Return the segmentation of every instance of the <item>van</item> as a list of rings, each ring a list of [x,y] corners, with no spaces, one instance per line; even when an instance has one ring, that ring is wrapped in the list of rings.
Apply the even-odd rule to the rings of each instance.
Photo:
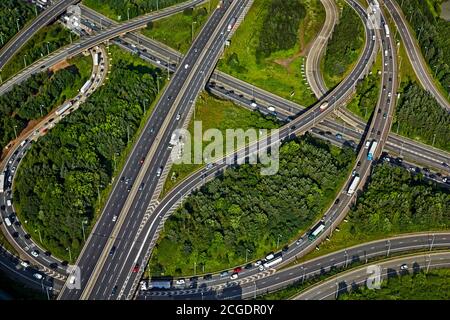
[[[12,205],[11,200],[8,199],[6,202],[7,206],[11,207],[10,206]]]

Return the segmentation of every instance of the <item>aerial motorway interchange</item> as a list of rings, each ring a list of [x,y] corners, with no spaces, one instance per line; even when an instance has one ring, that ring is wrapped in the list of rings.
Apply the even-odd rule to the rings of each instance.
[[[0,172],[1,237],[0,270],[9,281],[34,290],[41,299],[76,300],[214,300],[288,299],[295,300],[351,299],[353,294],[363,296],[376,275],[382,291],[397,283],[393,279],[446,271],[450,266],[450,214],[449,91],[450,66],[444,63],[435,66],[428,63],[431,48],[421,49],[414,19],[402,8],[414,0],[317,0],[313,1],[229,0],[148,1],[147,7],[123,5],[120,12],[105,1],[104,8],[95,1],[40,0],[32,1],[10,0],[10,4],[29,11],[30,18],[14,29],[0,49],[0,112],[7,114],[8,100],[21,99],[29,105],[51,86],[51,80],[68,69],[77,74],[47,108],[48,101],[34,103],[35,116],[22,126],[11,121],[3,121],[11,133],[3,139]],[[236,187],[247,177],[238,177],[240,165],[246,166],[264,153],[272,156],[291,143],[312,145],[308,148],[324,148],[336,158],[346,149],[353,156],[340,169],[341,178],[332,191],[319,189],[314,195],[320,205],[301,227],[282,226],[292,232],[288,237],[279,234],[260,247],[243,247],[240,253],[245,259],[230,255],[228,263],[206,262],[215,266],[205,271],[205,262],[172,267],[173,274],[162,271],[161,261],[167,261],[178,245],[167,245],[181,214],[193,215],[202,224],[191,199],[201,193],[203,202],[211,201],[204,195],[227,179],[236,179]],[[123,139],[120,150],[92,158],[92,153],[83,158],[87,169],[92,161],[107,163],[109,177],[100,176],[103,184],[95,186],[93,207],[80,204],[80,220],[72,221],[61,213],[61,229],[75,224],[82,240],[64,239],[62,249],[46,240],[45,232],[33,218],[48,226],[58,218],[38,208],[32,214],[34,201],[24,205],[24,174],[41,174],[32,165],[39,165],[48,150],[43,145],[57,142],[64,158],[63,143],[78,147],[60,134],[77,121],[88,121],[89,115],[80,115],[84,108],[94,110],[97,102],[108,94],[116,94],[132,105],[144,106],[133,132],[127,123],[122,135],[102,136],[105,141]],[[200,155],[200,162],[177,180],[176,173],[186,140],[196,119],[207,117],[208,108],[196,107],[211,97],[231,105],[244,114],[257,116],[276,124],[266,135],[258,134],[243,143],[209,159]],[[271,24],[269,11],[299,5],[309,19],[319,19],[311,37],[305,37],[305,16],[295,19],[293,45],[265,56],[261,53],[272,48],[260,39],[256,61],[257,74],[276,78],[273,66],[263,70],[261,61],[275,61],[286,68],[286,77],[293,77],[308,93],[300,97],[296,88],[285,93],[267,85],[268,80],[254,80],[240,76],[255,66],[244,66],[228,52],[255,28],[275,28],[278,16],[274,13]],[[430,204],[428,209],[441,219],[431,226],[419,218],[412,228],[403,227],[398,215],[387,222],[368,204],[374,192],[383,210],[392,212],[392,197],[401,198],[413,187],[414,198],[425,203],[433,195],[441,202]],[[346,49],[344,55],[351,56],[336,81],[324,68],[342,52],[333,51],[339,39],[350,15],[359,24],[360,42],[358,50]],[[402,130],[414,111],[404,111],[405,104],[433,100],[433,111],[424,106],[416,113],[427,114],[445,131],[424,138],[423,123],[410,121],[422,129]],[[353,236],[361,230],[355,221],[371,214],[368,221],[389,225],[372,237]],[[132,101],[136,91],[145,90],[138,80],[135,88],[129,88],[126,75],[140,74],[142,84],[150,78],[155,86],[151,94]],[[49,28],[69,29],[70,39],[49,50]],[[349,105],[362,109],[361,87],[368,82],[377,78],[371,88],[371,110],[357,113]],[[63,173],[76,167],[76,162],[49,162],[48,170]],[[226,193],[215,192],[216,207],[209,203],[208,211],[220,210],[217,204],[230,202],[229,185]],[[30,45],[42,46],[44,52],[28,61]],[[165,35],[158,34],[165,22],[176,21],[185,28],[173,23]],[[78,135],[86,137],[103,129],[92,130],[86,125]],[[32,87],[35,97],[16,92],[26,85]],[[256,12],[264,12],[267,23],[258,26]],[[72,188],[89,193],[90,181]],[[122,76],[124,88],[107,89]],[[416,87],[424,94],[419,98],[407,95]],[[405,200],[403,204],[414,214],[420,210]],[[41,74],[46,74],[50,82],[39,87]],[[40,184],[27,189],[45,193],[45,187]],[[138,111],[132,108],[117,113],[123,117]],[[105,130],[123,125],[113,121],[104,125]],[[62,197],[62,193],[52,192],[42,198]],[[284,49],[291,51],[288,59],[279,58]],[[195,245],[181,253],[188,259]],[[83,180],[72,176],[71,184],[82,184]],[[246,53],[255,44],[246,38]],[[300,207],[312,199],[296,199]],[[273,210],[289,211],[286,206],[280,205]],[[289,167],[292,172],[312,170]],[[94,214],[83,216],[87,206]],[[318,7],[320,14],[307,16]],[[182,37],[183,45],[172,45]],[[389,190],[396,182],[400,190]],[[232,61],[235,69],[225,69]],[[392,175],[382,182],[382,174]],[[288,160],[280,159],[280,168]],[[220,230],[223,237],[230,231]],[[208,220],[210,227],[218,224]]]

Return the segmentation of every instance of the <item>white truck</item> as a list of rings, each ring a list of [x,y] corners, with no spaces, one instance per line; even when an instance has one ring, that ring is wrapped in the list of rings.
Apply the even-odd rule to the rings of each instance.
[[[347,192],[348,195],[352,195],[356,190],[360,181],[360,177],[359,176],[355,176],[352,181]]]
[[[64,103],[62,106],[57,109],[55,113],[56,115],[60,115],[62,114],[73,105],[72,101],[67,101],[69,102]]]
[[[269,261],[268,260],[265,264],[264,262],[263,266],[266,270],[267,269],[275,265],[280,263],[281,261],[282,263],[282,257],[280,256],[278,257],[277,257]]]
[[[80,90],[80,93],[84,94],[90,86],[91,84],[91,80],[88,80],[82,87]]]
[[[0,193],[3,193],[4,191],[4,189],[5,175],[6,174],[2,173],[0,175]]]

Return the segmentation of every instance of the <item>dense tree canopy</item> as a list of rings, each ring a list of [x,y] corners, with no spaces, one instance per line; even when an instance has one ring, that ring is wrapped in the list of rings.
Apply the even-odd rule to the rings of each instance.
[[[450,92],[450,23],[439,17],[433,15],[432,9],[429,4],[434,3],[433,11],[436,11],[436,7],[440,6],[440,0],[422,1],[424,0],[406,0],[398,1],[404,14],[414,30],[423,54],[431,69],[431,71],[437,78],[446,92]]]
[[[268,13],[265,18],[259,40],[259,45],[257,49],[257,54],[266,57],[275,52],[281,50],[291,49],[297,42],[300,21],[306,16],[306,10],[301,0],[272,0],[269,7]]]
[[[0,96],[0,147],[3,148],[15,137],[14,126],[17,134],[25,128],[29,120],[38,118],[42,115],[46,115],[49,111],[55,107],[57,103],[69,97],[62,96],[63,91],[79,79],[80,75],[78,70],[74,65],[65,69],[60,70],[55,73],[41,73],[33,75],[24,82],[19,85],[15,85],[10,91]]]
[[[157,10],[157,8],[161,9],[179,3],[186,1],[187,0],[119,0],[84,0],[85,4],[93,8],[103,8],[109,12],[114,13],[115,17],[113,18],[121,17],[120,21],[121,20],[126,20],[128,17],[128,11],[131,18],[153,11]]]
[[[244,262],[247,252],[249,259],[260,257],[276,247],[278,238],[281,244],[286,243],[301,231],[307,229],[331,201],[347,173],[354,156],[353,151],[346,148],[340,151],[319,140],[307,135],[302,140],[288,142],[280,148],[280,167],[277,175],[261,176],[258,165],[244,165],[226,171],[224,175],[208,183],[198,191],[194,192],[166,223],[162,236],[152,258],[151,271],[155,274],[163,273],[169,275],[192,273],[194,262],[199,267],[205,265],[205,272],[215,271]]]
[[[326,53],[324,59],[324,71],[331,77],[342,77],[345,73],[351,64],[357,60],[359,51],[363,43],[363,25],[358,15],[349,5],[345,5],[338,23],[334,28],[332,36],[327,45]]]
[[[65,248],[71,247],[72,255],[76,256],[81,249],[82,237],[81,223],[86,218],[93,224],[95,210],[98,203],[98,195],[111,181],[117,155],[123,152],[128,142],[128,138],[133,136],[141,122],[145,101],[152,102],[157,94],[156,78],[157,74],[156,70],[147,66],[136,66],[117,56],[108,82],[91,96],[81,108],[63,120],[45,136],[37,141],[23,160],[17,174],[15,195],[18,212],[23,221],[28,220],[26,227],[29,232],[35,235],[34,229],[40,230],[44,246],[60,256],[67,256]]]
[[[416,83],[408,83],[401,95],[400,100],[396,109],[396,123],[392,124],[394,133],[399,125],[399,133],[412,138],[416,138],[430,145],[434,142],[434,146],[450,151],[450,114],[440,106],[432,95],[427,91],[423,89]]]
[[[0,48],[2,48],[8,41],[11,38],[17,33],[17,22],[20,28],[24,25],[35,16],[35,12],[33,6],[25,1],[19,0],[2,0],[0,3]]]
[[[421,176],[412,176],[405,168],[395,167],[388,164],[383,164],[375,167],[369,184],[367,188],[358,199],[356,208],[350,212],[352,228],[350,232],[362,234],[390,234],[448,228],[450,224],[450,193],[430,186],[423,182]]]

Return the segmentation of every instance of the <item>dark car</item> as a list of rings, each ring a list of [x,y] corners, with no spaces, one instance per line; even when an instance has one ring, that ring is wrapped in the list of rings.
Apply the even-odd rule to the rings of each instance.
[[[25,234],[24,237],[26,239],[30,239],[31,238],[30,234]]]
[[[142,182],[139,187],[139,191],[142,191],[144,187],[145,183],[143,182]]]
[[[67,266],[68,265],[68,261],[62,261],[61,264],[63,266]]]
[[[339,198],[337,199],[336,199],[334,203],[335,205],[339,204],[340,200]]]
[[[378,129],[377,134],[378,135],[382,134],[381,133]]]
[[[111,295],[115,295],[118,287],[116,286],[118,285],[114,286],[112,290]]]
[[[212,274],[208,274],[204,276],[203,279],[206,280],[211,280],[212,278]]]
[[[13,238],[18,238],[19,237],[19,233],[17,232],[13,232],[12,235]]]
[[[137,273],[139,270],[139,265],[137,262],[133,268],[132,272],[135,273]]]
[[[115,245],[114,247],[113,245],[109,253],[109,255],[113,255],[115,253],[116,249]]]
[[[58,264],[56,263],[52,263],[48,266],[50,266],[50,268],[54,270],[58,268]]]
[[[282,250],[283,252],[287,252],[289,249],[290,248],[286,245],[287,246],[284,246]]]
[[[245,267],[245,269],[251,269],[252,267],[252,263],[248,263]]]
[[[361,165],[361,161],[358,161],[357,166],[359,167]]]

